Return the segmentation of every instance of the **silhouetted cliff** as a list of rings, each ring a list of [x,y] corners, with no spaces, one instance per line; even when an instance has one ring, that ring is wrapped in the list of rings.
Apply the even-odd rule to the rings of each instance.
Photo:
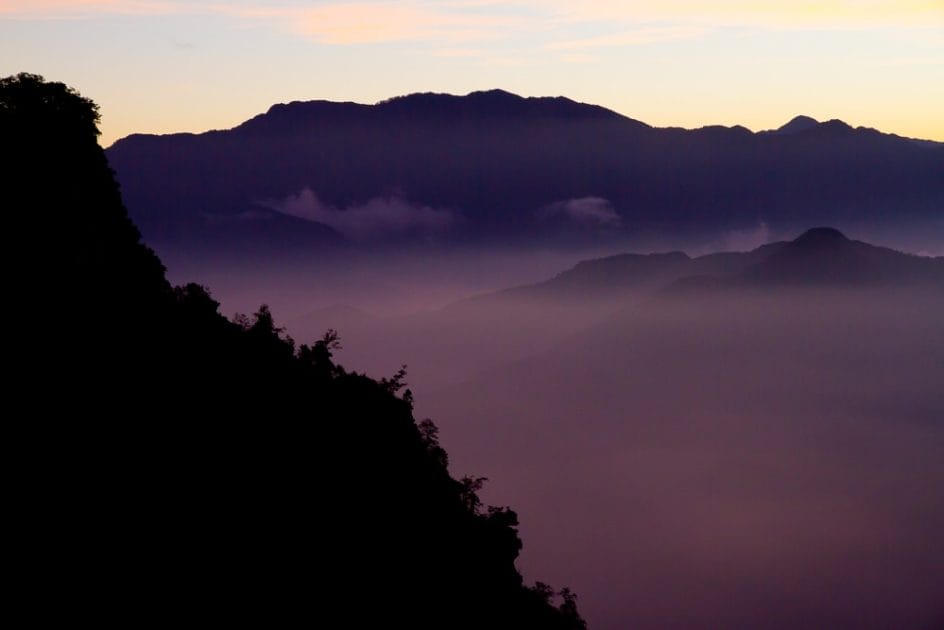
[[[36,346],[43,369],[24,379],[48,419],[34,421],[28,468],[32,488],[24,501],[33,557],[23,578],[76,620],[94,620],[97,625],[236,623],[277,626],[300,623],[341,627],[470,628],[583,628],[572,594],[524,585],[514,563],[521,546],[514,511],[483,506],[476,495],[482,479],[452,479],[432,422],[415,422],[403,372],[379,381],[346,371],[331,360],[339,338],[332,332],[306,346],[284,337],[266,306],[251,317],[224,318],[204,287],[170,287],[157,257],[139,241],[97,140],[97,107],[64,85],[25,74],[0,80],[0,131],[7,160],[7,211],[30,218],[21,249],[32,252],[25,275],[58,304],[55,343]]]

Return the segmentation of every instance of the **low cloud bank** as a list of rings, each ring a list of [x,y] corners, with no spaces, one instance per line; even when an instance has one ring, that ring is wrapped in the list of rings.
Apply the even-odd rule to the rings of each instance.
[[[291,195],[280,201],[265,203],[268,207],[288,215],[324,224],[355,241],[379,241],[407,236],[431,238],[449,231],[458,220],[455,212],[412,203],[398,196],[375,197],[362,204],[352,205],[342,209],[322,202],[313,190],[306,188],[296,195]]]
[[[544,220],[562,217],[578,224],[594,227],[619,227],[622,223],[621,218],[612,205],[610,201],[604,198],[591,196],[555,202],[540,209],[536,213],[538,218]]]

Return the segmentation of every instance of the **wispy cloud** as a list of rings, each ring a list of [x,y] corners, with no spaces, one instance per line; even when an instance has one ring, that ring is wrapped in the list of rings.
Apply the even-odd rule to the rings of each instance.
[[[555,202],[536,211],[537,218],[544,220],[558,217],[562,217],[578,224],[600,227],[619,227],[621,223],[621,218],[615,210],[609,200],[599,197],[584,197]]]
[[[448,46],[528,33],[542,36],[553,48],[573,48],[633,45],[697,36],[706,29],[722,26],[755,26],[785,28],[846,28],[899,25],[944,25],[944,3],[938,0],[831,0],[786,2],[765,0],[719,0],[709,3],[698,0],[663,0],[658,3],[630,3],[614,0],[512,0],[504,3],[491,0],[345,0],[303,4],[284,0],[231,3],[209,0],[0,0],[0,18],[70,19],[111,14],[150,15],[173,14],[222,15],[240,19],[269,20],[281,28],[329,45],[348,45],[411,41],[434,41]]]
[[[296,195],[292,195],[280,201],[271,201],[264,204],[282,213],[327,225],[353,240],[364,242],[376,242],[407,235],[430,238],[448,231],[458,221],[456,214],[449,210],[437,209],[422,205],[413,204],[399,196],[375,197],[366,202],[341,209],[322,202],[311,189],[306,188]]]

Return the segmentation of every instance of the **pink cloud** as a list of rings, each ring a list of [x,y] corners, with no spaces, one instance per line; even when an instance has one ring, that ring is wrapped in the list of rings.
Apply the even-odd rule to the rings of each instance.
[[[239,3],[169,0],[0,0],[0,18],[71,19],[107,14],[153,15],[174,13],[223,15],[243,19],[268,19],[286,29],[325,44],[338,45],[427,40],[454,43],[486,40],[510,34],[541,33],[548,35],[554,48],[583,48],[640,44],[695,36],[707,29],[721,25],[750,25],[766,27],[852,27],[897,24],[926,25],[944,17],[944,7],[939,0],[876,0],[860,3],[834,0],[794,3],[766,0],[720,0],[710,3],[693,0],[665,0],[659,3],[629,3],[612,0],[514,0],[502,3],[489,0],[459,0],[436,2],[429,0],[343,0],[299,5],[294,3],[254,1]],[[567,35],[576,23],[603,25],[610,32],[580,40]]]

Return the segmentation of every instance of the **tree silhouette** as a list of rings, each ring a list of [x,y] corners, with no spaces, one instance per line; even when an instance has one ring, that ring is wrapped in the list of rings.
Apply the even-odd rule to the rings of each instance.
[[[521,547],[514,511],[484,507],[478,495],[483,478],[452,479],[433,422],[413,419],[412,392],[403,392],[405,369],[380,382],[346,370],[332,360],[340,338],[333,329],[308,346],[288,339],[264,304],[252,317],[225,318],[207,289],[194,283],[171,288],[156,256],[139,241],[97,140],[98,110],[94,104],[62,84],[25,73],[0,80],[0,118],[11,211],[35,220],[23,243],[32,253],[27,279],[71,308],[69,361],[53,361],[51,348],[35,347],[46,368],[30,385],[45,392],[53,424],[47,424],[33,463],[37,544],[28,581],[74,619],[108,626],[191,622],[278,626],[301,623],[349,627],[472,628],[583,628],[571,592],[561,591],[561,605],[547,586],[527,587],[513,564]]]

